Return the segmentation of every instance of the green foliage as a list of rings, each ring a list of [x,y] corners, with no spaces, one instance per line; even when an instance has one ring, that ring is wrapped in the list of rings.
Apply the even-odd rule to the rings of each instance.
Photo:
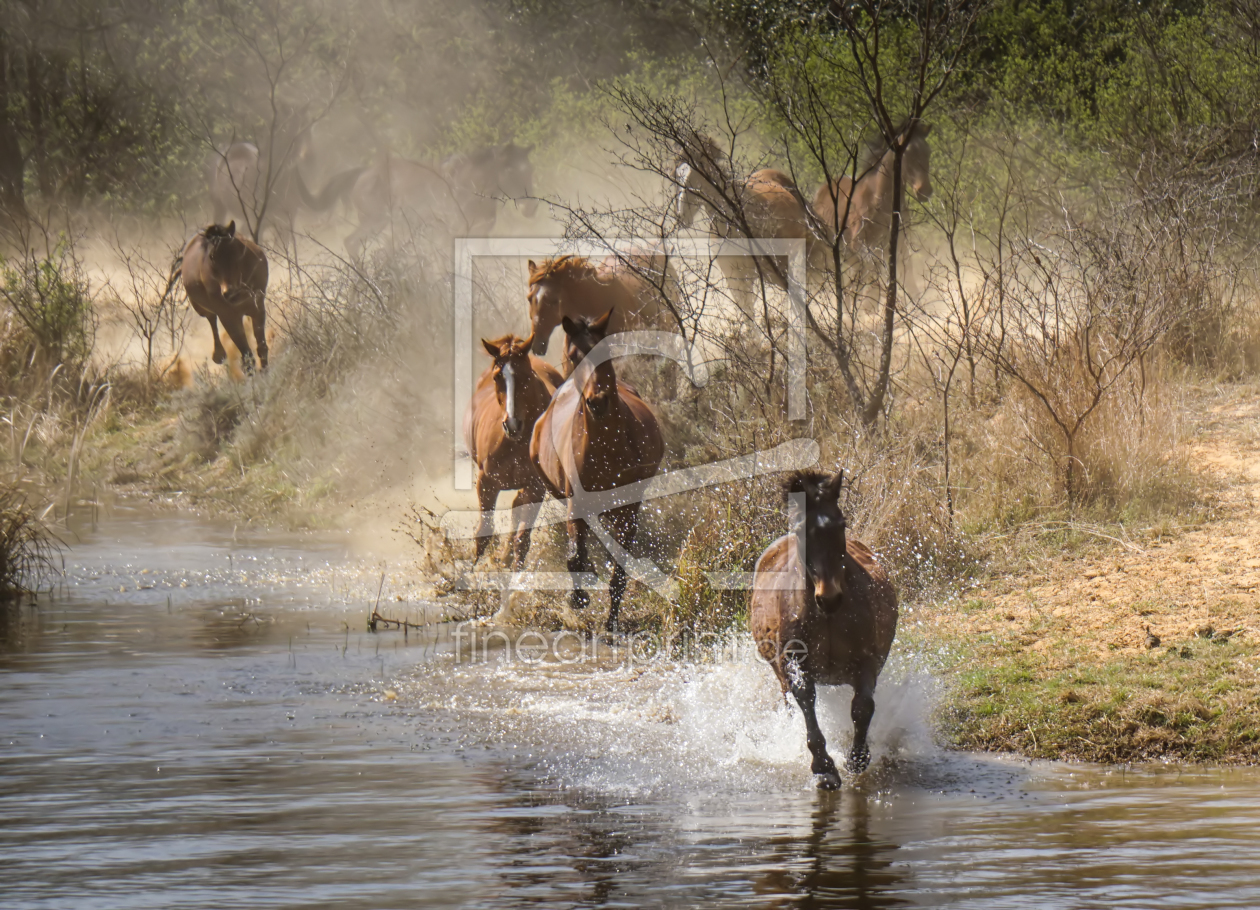
[[[20,323],[17,335],[8,339],[4,371],[10,380],[17,379],[30,370],[42,378],[49,370],[64,364],[73,372],[83,365],[91,354],[94,340],[94,325],[91,288],[71,247],[62,239],[46,257],[29,250],[16,260],[0,258],[0,297]]]

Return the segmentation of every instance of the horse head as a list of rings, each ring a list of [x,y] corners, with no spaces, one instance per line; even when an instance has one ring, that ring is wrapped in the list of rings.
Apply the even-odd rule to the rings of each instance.
[[[226,242],[230,247],[236,236],[236,228],[235,221],[231,220],[227,225],[211,224],[206,226],[201,232],[206,241],[210,261],[219,261],[221,257],[221,248]]]
[[[820,606],[837,604],[845,593],[846,523],[839,501],[843,477],[843,470],[831,475],[813,471],[798,471],[789,476],[782,487],[790,505],[790,523],[796,535],[799,559]]]
[[[519,147],[513,142],[496,150],[494,158],[497,169],[497,189],[503,196],[517,201],[521,212],[527,218],[535,217],[538,207],[538,199],[533,197],[533,166],[529,158],[534,146]]]
[[[506,437],[511,440],[520,440],[523,431],[531,427],[545,407],[545,403],[540,406],[535,402],[533,408],[524,399],[523,392],[532,374],[532,367],[529,360],[529,352],[532,339],[522,339],[510,334],[494,340],[481,339],[483,346],[494,362],[493,375],[497,401],[505,416],[502,425]]]
[[[532,352],[539,356],[546,356],[550,336],[561,320],[561,305],[560,292],[554,279],[549,277],[550,271],[546,262],[540,267],[532,260],[528,260],[529,277],[528,301],[532,333]]]
[[[907,128],[908,137],[902,159],[902,175],[903,185],[907,186],[919,202],[924,203],[928,201],[933,193],[930,175],[930,149],[926,140],[931,131],[931,125],[917,121]]]
[[[575,383],[581,382],[580,392],[587,408],[592,415],[600,419],[608,415],[612,402],[617,396],[617,382],[611,359],[605,358],[592,369],[583,372],[584,379],[579,376],[577,367],[597,344],[606,337],[613,313],[612,308],[601,317],[562,317],[562,324],[566,338],[566,357],[574,366]]]

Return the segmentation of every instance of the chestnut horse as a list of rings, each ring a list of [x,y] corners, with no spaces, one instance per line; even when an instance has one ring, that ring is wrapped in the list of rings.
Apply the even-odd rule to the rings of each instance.
[[[247,374],[254,372],[254,355],[250,349],[243,322],[244,317],[251,318],[260,368],[268,366],[268,348],[265,332],[265,297],[269,276],[266,256],[257,244],[236,234],[236,226],[234,220],[225,226],[212,224],[196,234],[187,244],[180,259],[180,272],[185,289],[194,311],[209,321],[214,339],[213,362],[223,364],[227,356],[218,333],[218,321],[222,320],[224,329],[241,353],[242,367]]]
[[[656,328],[668,312],[654,286],[629,270],[614,256],[609,256],[598,269],[581,256],[565,255],[546,261],[540,266],[530,259],[528,300],[533,339],[533,353],[545,356],[551,334],[564,318],[594,317],[607,313],[612,317],[606,331],[610,334],[641,328]]]
[[[855,731],[847,766],[854,774],[863,772],[871,760],[866,738],[875,708],[873,696],[877,680],[893,642],[898,616],[897,597],[885,571],[865,545],[846,534],[846,524],[838,502],[843,471],[832,475],[802,470],[791,475],[782,487],[790,503],[791,532],[772,543],[757,561],[748,623],[760,654],[770,663],[785,695],[790,692],[803,711],[813,771],[821,788],[836,789],[841,782],[815,715],[816,684],[853,686],[851,713]]]
[[[358,259],[366,243],[389,226],[393,217],[414,218],[417,223],[453,236],[479,236],[488,233],[495,224],[501,199],[518,200],[522,213],[530,219],[536,214],[538,201],[532,197],[533,167],[529,159],[532,148],[510,144],[500,147],[488,147],[469,154],[454,155],[438,166],[389,156],[358,174],[349,189],[349,197],[358,215],[358,226],[344,241],[349,256]]]
[[[820,186],[814,197],[813,210],[832,232],[839,224],[845,245],[855,253],[864,256],[882,249],[889,239],[893,213],[904,211],[904,190],[908,187],[919,202],[926,202],[932,194],[930,174],[930,149],[926,140],[931,131],[931,125],[918,121],[899,127],[892,147],[881,137],[870,142],[856,184],[851,176],[842,176]],[[904,146],[901,162],[901,199],[894,194],[895,146]]]
[[[528,513],[516,512],[519,523],[512,536],[513,568],[520,571],[530,548],[532,520],[545,495],[545,490],[530,459],[529,446],[535,424],[564,378],[553,366],[528,353],[531,340],[509,335],[495,340],[481,342],[494,362],[480,377],[464,417],[463,432],[468,451],[477,467],[476,486],[481,516],[474,563],[482,557],[493,532],[493,513],[499,492],[518,489],[512,508],[534,506]]]
[[[690,228],[702,209],[709,215],[711,237],[715,240],[739,239],[805,240],[807,256],[811,256],[819,238],[811,225],[811,214],[803,196],[790,176],[776,169],[760,169],[741,181],[732,177],[728,158],[711,138],[701,136],[694,148],[684,149],[675,162],[676,208],[680,224]],[[717,256],[718,266],[725,278],[735,303],[746,316],[754,319],[758,316],[752,304],[762,279],[780,289],[787,290],[788,260],[786,256],[753,257],[745,255]]]
[[[617,379],[611,360],[602,357],[583,364],[583,359],[608,335],[613,315],[611,311],[596,319],[562,317],[567,358],[576,365],[572,376],[562,385],[536,424],[530,446],[530,458],[547,488],[557,499],[568,500],[569,573],[589,573],[591,569],[587,551],[587,524],[579,512],[587,495],[611,490],[656,476],[664,453],[663,439],[654,413],[632,388]],[[640,503],[636,501],[613,509],[594,519],[610,531],[610,538],[596,530],[617,563],[610,582],[610,609],[605,628],[617,632],[619,608],[628,581],[623,562],[637,535]],[[579,610],[589,606],[589,594],[575,583],[571,596],[572,609]]]

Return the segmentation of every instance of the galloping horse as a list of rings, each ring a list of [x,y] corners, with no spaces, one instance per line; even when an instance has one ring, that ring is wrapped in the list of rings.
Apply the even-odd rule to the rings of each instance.
[[[530,442],[536,421],[546,408],[564,378],[553,366],[529,354],[530,340],[508,335],[495,340],[481,342],[494,362],[480,377],[464,418],[463,431],[468,451],[478,469],[476,485],[481,517],[476,546],[476,561],[483,556],[493,530],[493,512],[499,492],[505,490],[519,489],[513,503],[513,509],[531,505],[535,508],[519,522],[512,536],[513,568],[520,571],[530,548],[532,518],[545,495],[545,490],[530,459]]]
[[[931,131],[930,124],[914,121],[900,127],[891,146],[881,137],[868,143],[857,181],[846,175],[820,186],[814,197],[813,211],[833,231],[840,225],[841,236],[849,249],[863,256],[881,249],[888,241],[894,211],[904,211],[904,190],[908,186],[918,201],[926,202],[932,194],[930,175],[930,149],[926,140]],[[901,199],[894,196],[894,174],[897,146],[904,146],[901,162]]]
[[[389,156],[358,174],[349,190],[349,197],[358,214],[359,226],[344,240],[348,254],[357,260],[367,242],[389,226],[392,216],[412,217],[447,236],[476,236],[488,233],[496,223],[500,198],[518,200],[522,213],[531,219],[537,212],[538,200],[532,197],[533,167],[529,159],[532,147],[506,146],[485,148],[470,154],[451,156],[439,166]]]
[[[815,713],[816,684],[853,686],[851,713],[855,731],[847,768],[859,774],[869,765],[868,729],[874,713],[873,691],[894,639],[898,614],[896,593],[884,570],[864,543],[846,535],[845,519],[838,502],[843,471],[833,475],[804,471],[791,474],[782,488],[791,505],[791,532],[772,543],[757,561],[749,618],[750,628],[760,654],[771,664],[785,696],[790,692],[804,714],[813,771],[821,788],[834,789],[840,785],[837,769],[827,750]]]
[[[243,325],[243,317],[249,317],[252,321],[259,365],[264,370],[268,364],[268,348],[265,331],[265,295],[269,277],[267,259],[262,250],[249,239],[237,236],[235,221],[225,226],[212,224],[196,234],[187,244],[181,257],[180,272],[185,289],[194,311],[209,321],[214,339],[213,362],[220,365],[227,359],[218,331],[218,319],[241,353],[242,367],[246,373],[254,372],[254,360]]]
[[[638,328],[654,328],[663,323],[662,315],[667,311],[654,286],[623,266],[616,256],[609,256],[598,269],[581,256],[565,255],[546,261],[540,266],[530,259],[528,298],[533,340],[533,353],[545,356],[551,334],[564,318],[594,317],[607,313],[612,317],[606,329],[608,335]]]
[[[588,494],[606,491],[654,477],[665,452],[658,422],[650,407],[627,385],[618,381],[610,359],[583,367],[582,360],[608,334],[613,315],[611,311],[596,319],[562,317],[568,359],[576,364],[573,375],[559,388],[542,417],[537,421],[530,446],[530,459],[551,494],[569,503],[569,532],[568,572],[590,573],[587,549],[587,523],[577,514]],[[627,552],[637,536],[640,503],[636,501],[605,512],[594,520],[603,522],[618,546]],[[610,610],[605,628],[612,632],[618,629],[618,613],[627,583],[622,554],[613,554],[616,565],[610,583]],[[571,597],[574,611],[589,606],[589,595],[575,584]]]
[[[791,177],[778,169],[760,169],[742,181],[731,176],[728,158],[710,137],[700,137],[693,147],[685,148],[675,162],[676,206],[679,222],[689,228],[702,208],[709,216],[711,237],[715,240],[738,239],[769,239],[804,240],[809,256],[819,239],[810,225],[810,214],[804,198]],[[788,265],[787,256],[752,257],[745,255],[723,255],[717,260],[736,304],[747,317],[757,319],[752,302],[761,279],[780,289],[787,289]]]

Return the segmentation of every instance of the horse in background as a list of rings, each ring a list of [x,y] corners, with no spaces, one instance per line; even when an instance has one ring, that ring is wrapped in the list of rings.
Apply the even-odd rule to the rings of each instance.
[[[546,355],[551,334],[564,318],[595,317],[610,313],[605,332],[613,334],[633,329],[669,327],[668,308],[653,285],[635,273],[633,268],[615,255],[607,257],[598,268],[581,256],[561,255],[537,265],[532,259],[528,263],[529,274],[528,297],[534,354]],[[649,258],[640,264],[651,266],[651,254],[642,254]]]
[[[875,708],[874,695],[877,679],[892,646],[898,617],[897,596],[888,576],[868,547],[846,533],[846,522],[838,502],[844,475],[802,471],[789,475],[782,489],[789,502],[791,532],[770,544],[756,563],[749,617],[750,628],[759,653],[771,666],[785,695],[792,693],[804,715],[813,771],[822,789],[837,789],[841,782],[815,714],[816,685],[851,685],[854,691],[850,710],[855,730],[847,768],[855,774],[864,771],[871,761],[867,738]]]
[[[691,228],[700,212],[708,214],[710,234],[713,240],[746,239],[802,240],[806,243],[806,256],[815,256],[813,250],[819,241],[808,205],[791,176],[776,169],[759,169],[743,180],[733,177],[729,158],[711,137],[702,136],[680,152],[674,163],[675,206],[680,225]],[[788,287],[788,257],[780,255],[760,257],[744,255],[718,255],[717,262],[736,305],[746,317],[755,320],[760,317],[753,304],[762,281],[783,290]]]
[[[214,341],[213,363],[222,364],[228,359],[217,329],[219,320],[241,354],[243,371],[247,374],[253,374],[255,356],[249,345],[243,322],[245,316],[251,319],[260,369],[266,369],[269,360],[265,326],[265,296],[269,278],[267,258],[259,246],[249,239],[238,236],[234,220],[225,226],[215,224],[209,225],[189,240],[180,259],[179,271],[186,293],[195,312],[209,321]]]
[[[572,375],[557,392],[536,425],[530,445],[530,458],[549,492],[569,504],[569,544],[567,569],[571,573],[590,573],[591,567],[587,549],[587,522],[574,511],[587,494],[608,491],[656,476],[664,454],[663,438],[654,412],[631,387],[618,380],[611,359],[583,368],[582,361],[610,332],[612,311],[596,319],[563,317],[567,358],[576,365]],[[611,632],[617,631],[620,606],[627,584],[627,574],[622,564],[637,536],[640,502],[635,502],[612,509],[594,519],[602,522],[623,554],[612,553],[616,565],[610,583],[610,609],[605,627]],[[574,611],[589,607],[589,594],[575,583],[570,602]]]
[[[813,199],[813,211],[832,232],[838,229],[846,247],[859,256],[866,258],[881,251],[889,238],[894,211],[904,212],[904,195],[907,187],[919,202],[927,202],[933,192],[930,174],[930,148],[927,143],[932,127],[918,120],[900,126],[891,145],[881,137],[868,142],[857,180],[846,174],[820,186]],[[897,146],[904,146],[901,158],[901,199],[894,194],[896,153]]]
[[[359,172],[346,190],[358,217],[358,227],[343,241],[352,260],[360,258],[366,244],[386,229],[395,217],[414,220],[416,227],[424,226],[440,236],[465,237],[486,235],[494,228],[502,199],[516,200],[524,217],[535,217],[539,201],[533,197],[533,168],[530,158],[531,148],[512,144],[488,147],[469,154],[452,155],[439,166],[385,155],[378,163]]]
[[[316,156],[311,125],[300,126],[306,107],[282,117],[268,146],[263,149],[251,142],[238,141],[216,151],[206,164],[214,224],[224,224],[230,216],[241,221],[257,240],[268,226],[285,236],[290,235],[296,214],[303,208],[318,212],[326,211],[343,196],[364,168],[352,168],[333,175],[319,193],[310,192],[301,169],[315,166]]]
[[[555,391],[563,382],[563,376],[550,364],[529,354],[531,339],[508,335],[491,341],[481,340],[493,362],[480,377],[464,416],[463,433],[468,451],[477,468],[476,489],[482,517],[477,538],[475,563],[483,556],[493,532],[493,512],[500,491],[519,490],[513,502],[513,509],[532,506],[526,513],[515,512],[518,521],[511,539],[514,571],[522,568],[530,547],[532,521],[545,495],[545,489],[530,459],[530,444],[535,423],[547,407]]]

